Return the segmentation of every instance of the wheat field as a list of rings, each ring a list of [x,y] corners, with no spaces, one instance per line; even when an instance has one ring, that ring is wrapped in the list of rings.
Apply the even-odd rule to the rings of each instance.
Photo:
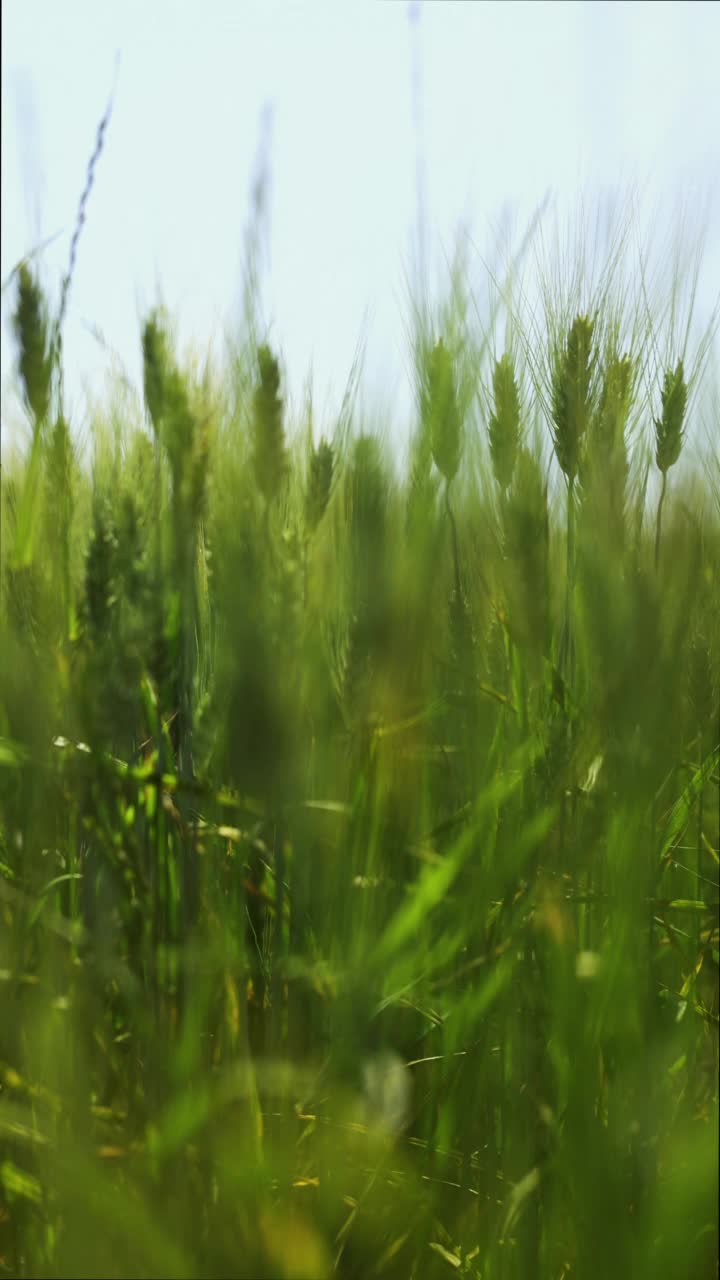
[[[142,324],[143,389],[134,400],[117,387],[94,413],[84,454],[63,403],[61,333],[69,277],[55,317],[35,263],[21,264],[12,281],[18,382],[28,437],[2,467],[0,577],[0,1273],[14,1276],[343,1277],[704,1280],[717,1273],[720,483],[717,413],[708,373],[714,329],[693,344],[676,321],[673,294],[653,305],[607,270],[599,287],[547,276],[533,311],[499,288],[497,317],[480,326],[457,278],[437,307],[416,306],[411,321],[417,415],[407,456],[357,422],[353,378],[331,431],[317,432],[311,404],[289,408],[281,356],[257,324],[248,325],[223,371],[179,356],[168,315],[155,309]]]

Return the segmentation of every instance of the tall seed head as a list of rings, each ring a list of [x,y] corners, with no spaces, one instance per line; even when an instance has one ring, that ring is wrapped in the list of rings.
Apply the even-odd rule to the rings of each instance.
[[[46,462],[46,507],[49,535],[52,540],[52,547],[62,555],[68,555],[68,538],[73,509],[73,490],[75,455],[68,425],[64,417],[60,415],[55,422],[49,440]]]
[[[199,430],[196,415],[191,404],[185,379],[175,364],[167,332],[159,313],[155,310],[144,325],[142,338],[144,389],[146,406],[156,437],[164,445],[170,465],[176,502],[184,504],[187,513],[195,520],[200,516],[203,504],[206,467],[207,433]]]
[[[123,594],[129,602],[134,603],[138,600],[142,584],[143,530],[140,512],[135,495],[131,489],[127,488],[121,493],[118,512],[116,559],[117,575],[122,583]]]
[[[493,377],[494,412],[489,421],[489,441],[494,474],[500,488],[505,491],[512,482],[520,436],[520,406],[518,389],[511,355],[507,352],[495,365]]]
[[[613,353],[606,359],[597,409],[590,427],[585,455],[580,464],[580,478],[583,484],[585,501],[590,503],[593,522],[602,522],[602,526],[621,546],[624,533],[626,492],[628,476],[628,464],[626,431],[633,395],[633,363],[630,356]]]
[[[547,652],[549,644],[549,594],[548,571],[549,519],[547,492],[541,469],[536,458],[525,448],[520,446],[513,484],[506,494],[503,505],[504,549],[507,560],[507,580],[511,631],[522,644],[532,650],[538,659]]]
[[[355,442],[348,480],[349,522],[354,552],[361,561],[372,555],[382,543],[384,535],[388,501],[388,488],[381,455],[377,441],[373,436],[362,435]]]
[[[13,318],[13,327],[19,347],[18,366],[26,404],[36,423],[41,423],[46,419],[50,402],[52,367],[52,357],[46,301],[39,285],[26,264],[22,264],[18,274],[18,288],[16,308]]]
[[[597,435],[600,446],[605,453],[610,454],[616,447],[624,447],[624,436],[632,399],[633,365],[631,356],[627,354],[620,356],[615,354],[607,361],[604,371],[598,409],[598,426]]]
[[[577,316],[570,329],[565,343],[556,354],[552,374],[552,424],[553,442],[558,462],[569,483],[573,482],[577,476],[585,435],[593,410],[593,386],[596,358],[593,348],[594,320],[586,316]]]
[[[350,536],[351,574],[348,581],[350,609],[355,618],[350,637],[352,643],[348,652],[352,655],[351,667],[361,666],[371,651],[377,652],[384,644],[388,612],[386,537],[388,516],[389,488],[378,440],[371,435],[363,435],[356,439],[346,479],[346,509]]]
[[[461,435],[462,426],[452,359],[441,338],[433,349],[428,362],[425,409],[429,422],[432,453],[436,466],[449,483],[456,474],[459,464],[462,444]]]
[[[665,372],[661,396],[662,409],[660,418],[655,420],[656,448],[656,458],[657,466],[663,474],[676,463],[680,455],[683,441],[685,415],[687,404],[687,387],[684,376],[683,362],[680,358],[674,371],[669,369]]]
[[[157,312],[153,312],[145,323],[142,336],[144,390],[145,402],[156,436],[160,437],[160,426],[165,406],[165,391],[169,365],[167,337]]]
[[[195,424],[193,447],[189,471],[189,511],[192,523],[196,524],[206,515],[209,464],[211,451],[211,439],[209,425],[207,421]]]
[[[429,532],[432,526],[432,521],[438,486],[437,476],[432,469],[432,454],[426,431],[421,430],[415,443],[411,465],[407,500],[406,521],[406,530],[411,537],[424,531]]]
[[[101,640],[105,638],[110,619],[111,610],[115,600],[115,586],[117,539],[112,520],[104,505],[96,500],[93,512],[93,523],[87,552],[85,572],[85,612],[93,637]]]
[[[259,380],[254,394],[253,409],[254,452],[253,457],[256,479],[263,496],[269,502],[278,495],[287,469],[283,425],[283,402],[279,394],[280,374],[278,363],[268,346],[264,345],[258,349]]]
[[[162,438],[169,459],[175,495],[189,504],[193,483],[193,455],[196,441],[197,427],[196,417],[191,406],[185,381],[180,371],[173,367],[166,371],[163,392]]]
[[[73,470],[75,455],[68,423],[61,414],[55,422],[50,438],[47,459],[48,497],[57,504],[71,504],[72,492]]]
[[[632,400],[634,372],[632,358],[627,354],[621,356],[614,355],[606,365],[600,397],[597,424],[597,441],[599,457],[611,463],[622,474],[623,488],[626,482],[628,469],[626,431]]]
[[[306,524],[309,533],[313,534],[320,522],[328,505],[333,476],[334,458],[333,447],[322,439],[317,449],[313,449],[310,460],[310,466],[305,505]]]

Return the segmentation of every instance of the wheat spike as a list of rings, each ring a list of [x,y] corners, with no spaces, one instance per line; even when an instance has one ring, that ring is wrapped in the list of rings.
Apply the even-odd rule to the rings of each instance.
[[[605,366],[598,408],[596,436],[598,451],[605,460],[622,455],[624,467],[627,467],[625,432],[632,399],[633,379],[633,360],[628,354],[612,356]]]
[[[461,419],[451,355],[440,337],[431,354],[427,372],[427,383],[425,407],[429,421],[432,452],[436,466],[448,483],[454,478],[459,465],[461,449]]]
[[[354,448],[348,486],[349,522],[354,552],[359,561],[363,563],[372,556],[382,542],[385,527],[388,499],[387,484],[378,442],[373,436],[363,435],[356,440]]]
[[[655,568],[659,566],[663,509],[666,492],[668,471],[679,459],[684,437],[684,423],[687,404],[687,385],[684,377],[683,360],[679,359],[674,371],[666,368],[661,394],[661,417],[655,419],[656,453],[656,463],[662,475],[662,485],[657,514],[655,548]]]
[[[520,438],[520,403],[512,356],[507,352],[495,364],[493,375],[494,411],[489,420],[489,440],[492,463],[496,481],[501,490],[506,490],[512,481]]]
[[[683,362],[680,358],[674,371],[667,368],[664,377],[661,398],[662,409],[660,418],[655,419],[656,457],[657,466],[664,475],[679,460],[684,436],[684,422],[687,404],[687,387],[684,376]]]
[[[511,633],[536,659],[545,655],[549,647],[549,595],[548,572],[549,520],[547,494],[541,470],[535,457],[521,446],[518,452],[514,481],[503,504],[504,548],[508,563],[509,625]]]
[[[598,406],[589,429],[587,447],[580,466],[580,475],[586,512],[596,532],[607,534],[619,550],[624,542],[626,491],[629,471],[626,432],[633,394],[634,366],[630,356],[613,353],[606,359],[599,396]]]
[[[332,446],[322,439],[317,449],[313,449],[310,460],[310,467],[305,505],[306,526],[310,534],[315,532],[326,510],[330,496],[334,467],[334,454]]]
[[[593,349],[594,320],[586,316],[577,316],[568,333],[567,340],[555,357],[552,378],[552,419],[553,441],[558,462],[568,481],[571,485],[577,476],[586,431],[592,414],[593,383],[596,359]]]
[[[145,323],[142,336],[144,392],[146,406],[155,434],[159,439],[164,408],[165,391],[168,363],[168,347],[166,333],[158,313],[154,311]]]
[[[16,309],[13,318],[13,327],[19,347],[19,371],[26,404],[36,425],[42,424],[48,415],[51,390],[52,360],[47,307],[43,292],[25,262],[18,272],[18,288]]]
[[[87,554],[85,574],[85,603],[86,617],[94,637],[102,639],[106,634],[114,599],[117,540],[111,517],[100,501],[96,499],[93,512],[93,524]]]
[[[287,469],[283,425],[283,402],[279,393],[280,383],[280,373],[277,360],[268,346],[264,345],[258,349],[259,380],[254,395],[254,413],[253,417],[254,447],[253,459],[256,479],[260,490],[267,502],[271,502],[279,494]]]

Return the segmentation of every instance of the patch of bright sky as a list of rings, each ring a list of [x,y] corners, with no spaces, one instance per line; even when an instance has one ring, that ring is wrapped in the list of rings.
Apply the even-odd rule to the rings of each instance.
[[[57,297],[96,130],[118,69],[114,109],[83,229],[65,325],[65,384],[74,420],[82,421],[85,385],[99,391],[109,360],[87,327],[97,325],[136,386],[141,386],[140,324],[159,291],[179,321],[180,338],[205,347],[240,315],[242,248],[264,108],[271,108],[268,241],[263,310],[285,361],[291,395],[298,402],[311,364],[318,404],[330,429],[361,333],[367,333],[367,398],[393,407],[398,423],[410,413],[407,291],[418,219],[417,126],[412,66],[420,68],[420,129],[426,232],[436,267],[450,251],[459,222],[471,227],[479,251],[490,251],[504,212],[512,209],[518,236],[548,189],[570,210],[583,190],[589,203],[612,187],[621,199],[629,182],[645,184],[658,220],[680,201],[707,217],[708,235],[699,306],[709,313],[720,288],[720,239],[717,51],[720,47],[720,5],[713,3],[588,3],[505,0],[501,3],[292,3],[288,0],[204,0],[203,5],[176,0],[4,0],[2,21],[2,281],[21,257],[45,238],[58,235],[42,256],[43,277]],[[8,324],[12,290],[3,297],[3,428],[9,435],[13,349]]]

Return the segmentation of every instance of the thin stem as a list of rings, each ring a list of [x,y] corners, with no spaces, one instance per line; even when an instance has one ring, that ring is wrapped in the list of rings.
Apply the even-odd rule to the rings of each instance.
[[[450,504],[450,480],[447,480],[445,490],[445,506],[451,529],[454,565],[455,585],[458,601],[462,596],[462,589],[460,571],[459,554],[456,523]]]
[[[566,610],[569,625],[571,612],[574,586],[574,553],[575,531],[574,508],[574,478],[569,481],[567,507],[567,595]]]
[[[564,626],[560,657],[560,668],[568,684],[572,684],[574,673],[573,612],[575,555],[575,522],[574,477],[569,480],[567,498],[566,571],[566,594]]]
[[[661,493],[658,505],[656,527],[655,550],[655,569],[657,572],[659,565],[662,519],[663,506],[666,492],[667,482],[667,472],[663,470],[662,477],[662,484]]]

